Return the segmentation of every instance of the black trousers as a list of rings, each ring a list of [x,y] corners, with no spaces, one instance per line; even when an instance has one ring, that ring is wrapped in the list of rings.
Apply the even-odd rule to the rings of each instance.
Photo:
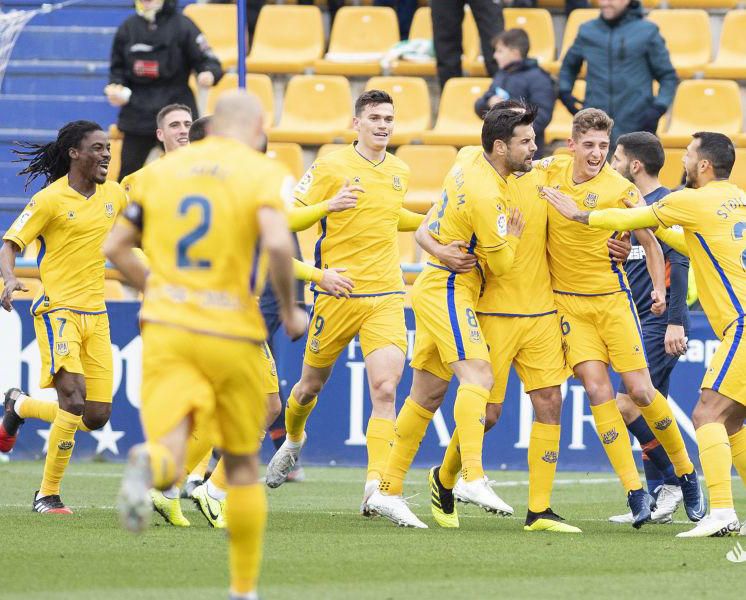
[[[448,79],[462,76],[461,57],[463,51],[462,28],[465,5],[469,4],[475,19],[479,34],[486,70],[491,78],[499,70],[493,56],[492,39],[504,29],[504,22],[500,0],[433,0],[431,10],[433,27],[434,47],[436,56],[438,77],[442,89]]]
[[[123,139],[121,155],[121,165],[119,177],[119,182],[126,176],[140,169],[144,164],[151,150],[159,144],[155,134],[141,135],[125,133]]]

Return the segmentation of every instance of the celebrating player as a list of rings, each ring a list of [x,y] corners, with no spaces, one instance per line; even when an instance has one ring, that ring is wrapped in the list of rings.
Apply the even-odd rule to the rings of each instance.
[[[546,199],[566,218],[599,229],[635,229],[643,227],[682,227],[683,231],[665,230],[657,235],[676,250],[690,256],[703,308],[715,333],[722,340],[701,383],[701,395],[692,415],[704,475],[712,509],[693,529],[680,533],[678,537],[718,537],[738,534],[739,523],[734,507],[731,483],[731,470],[734,465],[746,484],[746,429],[743,425],[746,414],[746,358],[740,347],[744,329],[746,297],[743,232],[746,228],[746,193],[728,181],[735,161],[735,151],[732,141],[721,133],[697,132],[688,146],[684,158],[687,189],[672,193],[649,206],[624,210],[584,211],[563,194],[547,190]]]
[[[411,390],[396,420],[396,435],[379,488],[369,500],[369,509],[399,525],[421,528],[428,527],[412,513],[402,496],[403,481],[429,424],[442,401],[454,373],[460,382],[453,409],[460,449],[463,479],[462,493],[471,502],[491,512],[510,515],[514,511],[500,499],[488,485],[482,465],[482,449],[486,407],[494,382],[487,343],[476,316],[477,303],[486,278],[502,276],[511,270],[524,224],[520,210],[509,208],[509,177],[513,171],[529,171],[536,147],[532,125],[535,114],[532,108],[521,111],[505,108],[488,111],[482,129],[483,151],[470,152],[454,165],[445,180],[440,204],[430,212],[427,223],[428,233],[440,243],[470,239],[468,252],[478,257],[477,267],[464,274],[455,273],[439,260],[428,263],[415,282],[412,302],[416,320],[416,335],[412,361],[413,377]],[[451,503],[435,516],[442,526],[458,527],[458,517]],[[430,474],[431,486],[438,475],[437,469]]]
[[[399,261],[397,231],[415,231],[424,217],[401,208],[409,177],[408,165],[385,151],[394,127],[394,102],[385,91],[371,90],[362,94],[356,101],[353,125],[358,134],[357,141],[348,147],[318,159],[295,187],[296,211],[312,212],[327,207],[330,201],[349,203],[349,209],[324,216],[321,220],[321,233],[315,248],[316,266],[347,267],[347,274],[354,282],[354,293],[343,299],[336,299],[314,286],[315,298],[301,378],[293,388],[287,401],[285,418],[287,439],[268,464],[266,476],[267,485],[274,488],[282,484],[295,463],[306,440],[305,425],[338,356],[353,338],[359,334],[368,378],[373,409],[367,428],[368,467],[362,510],[364,514],[367,499],[377,487],[394,437],[395,400],[396,388],[403,372],[407,340],[404,316],[404,286]]]
[[[60,498],[60,484],[73,450],[76,430],[90,431],[104,427],[111,415],[113,371],[109,323],[104,300],[104,258],[100,248],[118,213],[126,206],[126,195],[117,183],[106,180],[111,155],[108,137],[98,124],[88,121],[73,121],[59,130],[56,140],[45,145],[29,145],[29,151],[17,152],[29,163],[19,174],[28,176],[28,183],[40,176],[44,177],[46,187],[36,194],[6,233],[0,255],[0,269],[5,285],[2,295],[2,307],[10,312],[13,292],[26,289],[13,273],[16,256],[35,240],[39,241],[38,263],[42,287],[31,307],[42,362],[40,387],[54,387],[59,399],[55,402],[32,398],[13,387],[5,393],[5,408],[0,433],[0,451],[9,452],[14,445],[19,428],[27,418],[37,418],[51,423],[41,488],[34,494],[33,511],[41,513],[71,514]]]

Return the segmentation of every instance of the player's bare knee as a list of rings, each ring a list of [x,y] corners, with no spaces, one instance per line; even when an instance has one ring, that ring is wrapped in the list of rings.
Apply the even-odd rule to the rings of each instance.
[[[321,391],[323,387],[323,381],[313,378],[303,379],[294,387],[293,394],[298,402],[302,405],[310,403]]]
[[[391,379],[383,379],[371,382],[371,393],[375,401],[383,403],[395,403],[396,391],[397,386],[395,381]]]
[[[594,379],[583,380],[583,385],[592,404],[597,405],[608,401],[615,397],[610,384],[604,381],[601,381]]]
[[[640,382],[627,387],[627,394],[634,403],[636,405],[642,407],[647,406],[652,402],[655,392],[650,386],[646,385],[642,382]]]
[[[532,403],[536,419],[540,423],[556,425],[560,423],[560,419],[562,403],[562,396],[559,386],[544,388],[534,390],[529,393]]]

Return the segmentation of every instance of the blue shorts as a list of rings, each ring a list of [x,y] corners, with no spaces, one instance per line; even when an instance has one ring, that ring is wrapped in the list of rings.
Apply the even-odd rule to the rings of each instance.
[[[667,354],[665,350],[665,337],[667,324],[654,324],[648,325],[643,322],[642,326],[643,338],[652,384],[664,397],[668,396],[671,374],[680,357]],[[627,394],[626,389],[622,381],[617,392]]]

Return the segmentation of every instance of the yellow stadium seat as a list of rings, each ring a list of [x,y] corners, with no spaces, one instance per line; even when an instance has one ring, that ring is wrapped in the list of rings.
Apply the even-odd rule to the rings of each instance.
[[[110,146],[111,158],[107,175],[107,180],[117,181],[121,167],[121,161],[122,139],[110,139]]]
[[[400,262],[405,263],[414,263],[419,261],[419,247],[415,241],[413,232],[401,232],[398,234]]]
[[[665,2],[670,6],[671,4],[670,0],[642,0],[642,6],[649,9],[656,8],[660,5]],[[599,6],[599,0],[591,0],[590,4],[595,8]],[[698,0],[694,0],[695,2]]]
[[[741,131],[742,115],[739,87],[734,81],[724,80],[685,80],[678,87],[671,111],[670,123],[667,129],[661,123],[658,134],[664,147],[686,147],[691,140],[691,134],[702,130],[720,132],[733,138]]]
[[[116,124],[111,124],[108,128],[108,134],[110,140],[117,139],[123,139],[123,134],[118,128]]]
[[[742,189],[746,191],[746,148],[736,148],[736,159],[733,170],[731,174],[730,181]]]
[[[665,148],[665,162],[659,174],[659,179],[662,184],[667,187],[673,189],[681,185],[682,176],[684,171],[683,162],[683,157],[686,151],[681,148]]]
[[[272,73],[302,73],[311,68],[316,60],[320,59],[323,55],[325,41],[321,10],[316,6],[265,5],[260,12],[250,52],[246,62],[247,67],[251,72]]]
[[[314,71],[323,74],[359,75],[378,75],[381,71],[380,60],[394,45],[400,41],[397,17],[395,11],[389,7],[344,6],[337,12],[331,31],[328,51],[324,58],[314,61]]]
[[[436,62],[434,58],[432,60],[421,62],[402,60],[397,60],[392,63],[391,68],[391,73],[395,75],[406,76],[434,76],[436,73]],[[421,6],[415,12],[409,34],[409,40],[420,39],[432,40],[432,31],[431,10],[429,6]]]
[[[265,74],[251,73],[247,73],[246,78],[246,89],[257,96],[261,104],[265,114],[265,127],[270,129],[274,122],[274,95],[271,78]],[[216,103],[219,96],[226,91],[238,88],[238,75],[235,73],[225,73],[219,82],[208,90],[203,111],[205,115],[210,115],[214,113]],[[190,80],[190,84],[194,91],[196,84],[193,76]]]
[[[665,40],[673,65],[680,77],[687,78],[703,72],[705,67],[711,61],[711,37],[709,17],[706,11],[697,9],[679,9],[673,10],[658,9],[650,11],[648,19],[658,25],[662,36]]]
[[[238,52],[237,45],[237,10],[235,4],[199,4],[195,3],[185,6],[183,13],[195,23],[205,36],[208,42],[224,68],[234,67],[237,63],[237,56]]]
[[[120,281],[113,279],[105,279],[104,284],[105,299],[108,301],[117,301],[126,299],[126,295],[124,291],[124,287]]]
[[[285,91],[283,111],[278,126],[268,133],[270,142],[294,142],[302,144],[317,144],[330,143],[341,137],[351,124],[352,116],[352,100],[349,82],[345,77],[339,76],[296,75],[291,78]]]
[[[464,19],[462,25],[462,46],[463,50],[462,65],[463,70],[468,76],[475,77],[485,77],[487,73],[482,54],[481,42],[478,29],[472,12],[467,6],[464,12]]]
[[[503,13],[505,24],[505,29],[519,28],[525,30],[529,37],[530,45],[529,56],[538,60],[542,67],[553,61],[555,56],[555,36],[551,16],[548,10],[544,9],[518,8],[504,8]]]
[[[379,76],[368,79],[365,90],[378,89],[386,91],[391,95],[394,102],[395,112],[394,132],[390,142],[394,146],[409,143],[414,140],[420,140],[422,132],[431,127],[431,110],[429,90],[424,79],[416,77],[389,77]],[[351,142],[357,138],[357,132],[351,129],[345,135],[345,140]]]
[[[299,243],[304,261],[310,264],[314,264],[314,248],[319,236],[319,228],[318,224],[316,224],[305,230],[297,232]]]
[[[424,132],[422,137],[425,144],[441,144],[461,146],[480,143],[481,135],[482,121],[474,111],[474,103],[487,89],[491,82],[489,78],[464,78],[450,78],[444,87],[441,97],[437,120],[432,130]]]
[[[406,208],[417,212],[426,213],[434,203],[440,199],[444,178],[456,160],[457,152],[456,148],[452,146],[438,146],[404,145],[397,149],[396,156],[405,162],[411,169],[409,184],[404,203]]]
[[[274,159],[278,160],[286,166],[296,180],[300,179],[304,171],[304,165],[303,154],[301,146],[295,143],[269,143],[267,150],[267,156]]]
[[[557,60],[546,65],[545,68],[552,74],[558,74],[561,66],[562,61],[567,51],[573,43],[582,24],[599,16],[599,10],[594,8],[589,8],[585,9],[574,9],[567,19],[564,31],[561,49]],[[581,71],[580,76],[584,76],[585,65]]]
[[[550,143],[556,141],[565,141],[570,137],[572,128],[572,116],[563,104],[558,99],[555,104],[551,121],[545,130],[544,134],[545,138],[545,143]],[[578,99],[582,101],[585,97],[585,92],[586,84],[584,80],[576,80],[573,89],[573,95]]]
[[[666,0],[666,4],[670,9],[689,8],[714,9],[721,9],[725,8],[730,9],[734,8],[739,4],[739,0]]]
[[[731,10],[726,14],[723,24],[717,55],[713,62],[705,66],[704,73],[706,78],[746,79],[746,10]]]
[[[345,148],[349,144],[328,143],[320,146],[316,156],[316,159],[320,158],[329,153]]]

